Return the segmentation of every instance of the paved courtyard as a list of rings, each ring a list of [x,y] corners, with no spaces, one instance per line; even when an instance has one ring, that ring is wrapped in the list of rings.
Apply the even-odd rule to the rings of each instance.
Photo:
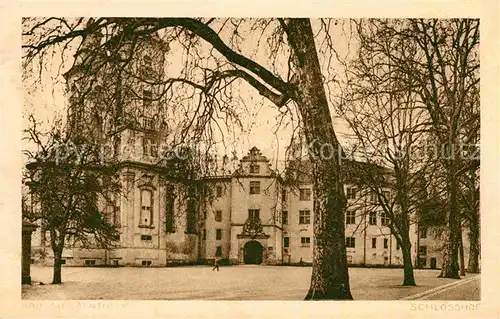
[[[222,267],[218,273],[209,266],[176,267],[170,268],[126,268],[64,267],[62,275],[63,285],[51,285],[52,267],[41,267],[32,265],[33,286],[23,285],[22,292],[22,299],[46,299],[129,300],[133,299],[152,300],[157,299],[170,300],[193,299],[224,300],[302,300],[308,291],[312,267],[284,267],[247,265]],[[394,300],[420,293],[430,289],[450,283],[456,280],[437,278],[439,270],[414,270],[418,287],[401,287],[403,269],[349,268],[351,288],[354,299],[361,300]],[[44,285],[38,283],[43,281]]]

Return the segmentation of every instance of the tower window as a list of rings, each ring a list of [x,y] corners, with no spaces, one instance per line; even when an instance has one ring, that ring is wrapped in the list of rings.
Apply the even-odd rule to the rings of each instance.
[[[151,106],[152,100],[152,91],[148,90],[143,90],[143,106],[145,109]]]

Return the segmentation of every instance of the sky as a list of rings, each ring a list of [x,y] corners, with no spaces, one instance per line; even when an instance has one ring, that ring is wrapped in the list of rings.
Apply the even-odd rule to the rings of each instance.
[[[278,128],[279,112],[275,105],[259,95],[252,87],[245,83],[241,83],[234,88],[243,101],[241,107],[247,111],[241,113],[245,130],[234,136],[226,135],[217,137],[219,141],[225,141],[226,148],[221,143],[218,148],[220,158],[225,154],[235,152],[238,158],[243,157],[254,146],[260,149],[277,169],[282,169],[285,152],[286,148],[289,144],[293,129],[288,117]],[[67,59],[69,63],[61,65],[62,60],[59,54],[54,54],[49,63],[45,64],[41,83],[31,87],[28,81],[24,83],[25,87],[23,118],[23,124],[26,125],[27,114],[32,114],[47,125],[52,122],[55,116],[65,116],[68,103],[64,93],[65,87],[65,81],[62,76],[71,66],[72,58]],[[244,40],[240,45],[241,52],[249,57],[251,53],[254,60],[269,68],[268,48],[264,40],[258,45],[256,36],[244,25],[240,34]],[[340,56],[344,57],[352,51],[352,41],[341,27],[348,22],[340,19],[337,24],[332,24],[330,31],[334,40],[334,48]],[[180,71],[182,58],[179,54],[180,50],[172,45],[167,67],[169,74],[176,74]],[[348,131],[347,125],[337,117],[334,110],[330,107],[333,119],[334,128],[341,143],[344,141],[344,136]],[[322,70],[326,76],[341,76],[341,67],[334,57],[330,70]],[[282,77],[286,75],[287,61],[284,54],[275,67]],[[321,29],[318,20],[312,20],[313,30],[317,32]],[[327,57],[319,52],[320,61],[324,62]],[[317,42],[318,51],[321,51],[321,42]],[[227,35],[221,34],[222,39]],[[30,149],[29,145],[23,146]],[[68,53],[66,58],[71,57]]]

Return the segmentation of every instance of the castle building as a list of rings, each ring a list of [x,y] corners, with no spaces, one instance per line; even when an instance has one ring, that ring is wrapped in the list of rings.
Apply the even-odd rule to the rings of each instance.
[[[78,266],[88,265],[168,266],[178,264],[190,264],[210,262],[217,256],[233,264],[262,264],[273,265],[307,263],[312,262],[314,236],[312,223],[314,218],[313,203],[314,194],[312,182],[303,179],[298,186],[287,186],[281,177],[273,171],[268,160],[255,146],[240,161],[239,167],[232,173],[204,178],[196,184],[202,186],[201,197],[196,197],[197,202],[188,195],[195,190],[190,185],[168,179],[159,166],[127,160],[121,175],[125,192],[115,203],[109,206],[109,215],[119,228],[121,234],[114,249],[85,249],[69,245],[62,254],[66,264]],[[388,226],[389,220],[381,213],[365,202],[376,200],[366,196],[351,185],[345,185],[345,191],[349,203],[346,215],[346,241],[348,262],[353,265],[380,266],[399,266],[403,264],[402,252]],[[414,264],[425,268],[438,268],[441,257],[437,241],[423,231],[418,234],[415,224],[411,229],[412,251]],[[42,242],[43,232],[38,230],[34,240],[35,250],[44,248]],[[45,244],[46,262],[51,263],[50,250]]]
[[[298,179],[299,183],[293,186],[288,185],[282,176],[273,170],[268,159],[255,146],[239,162],[238,168],[232,173],[227,171],[220,175],[185,178],[162,161],[159,146],[168,143],[176,115],[175,107],[169,108],[157,102],[157,96],[162,93],[156,85],[122,79],[99,78],[95,87],[89,88],[84,76],[98,61],[88,61],[85,56],[76,58],[78,62],[66,75],[70,99],[68,114],[68,129],[72,134],[88,136],[109,146],[114,160],[120,165],[119,177],[123,193],[102,204],[108,218],[121,231],[115,247],[107,249],[81,247],[68,242],[63,252],[63,261],[66,265],[81,266],[106,265],[163,266],[209,262],[217,257],[234,264],[292,264],[312,262],[314,238],[313,227],[314,214],[313,203],[314,194],[312,181],[306,174]],[[348,263],[359,265],[403,265],[402,252],[388,226],[388,220],[376,206],[375,200],[346,183],[345,190],[348,201],[345,228]],[[151,40],[142,47],[141,59],[130,64],[127,72],[151,78],[160,77],[166,61],[160,53],[166,50],[164,42]],[[434,268],[440,266],[440,253],[436,242],[413,225],[411,230],[412,250],[414,264]],[[32,258],[43,263],[53,262],[47,231],[41,224],[33,236]],[[99,44],[100,38],[89,36],[83,43],[82,54]],[[106,90],[108,84],[119,89],[113,92]]]

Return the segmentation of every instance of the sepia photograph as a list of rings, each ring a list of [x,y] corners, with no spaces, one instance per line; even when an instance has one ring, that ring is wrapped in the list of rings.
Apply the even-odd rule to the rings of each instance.
[[[21,24],[22,100],[22,300],[481,300],[480,153],[480,19],[416,18],[318,18],[24,17]]]

